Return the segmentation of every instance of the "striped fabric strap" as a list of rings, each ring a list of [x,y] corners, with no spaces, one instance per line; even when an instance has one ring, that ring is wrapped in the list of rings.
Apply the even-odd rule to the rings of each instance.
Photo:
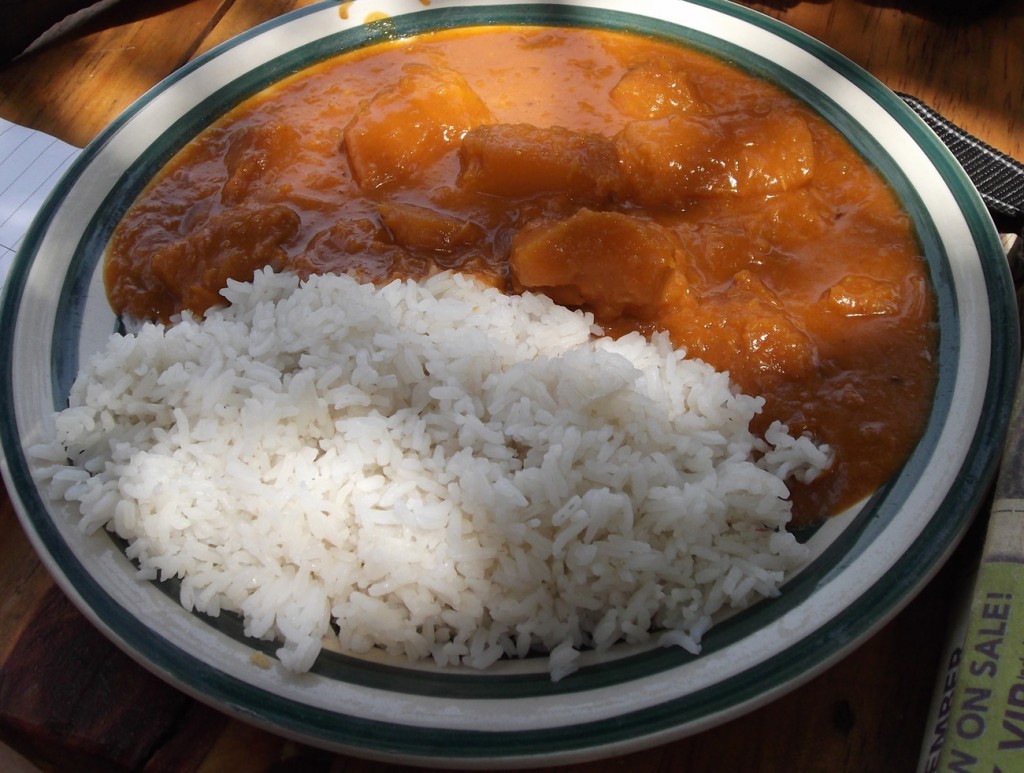
[[[1024,164],[993,148],[948,120],[917,98],[906,94],[899,94],[902,100],[918,114],[955,156],[979,192],[990,211],[1014,218],[1024,218]]]

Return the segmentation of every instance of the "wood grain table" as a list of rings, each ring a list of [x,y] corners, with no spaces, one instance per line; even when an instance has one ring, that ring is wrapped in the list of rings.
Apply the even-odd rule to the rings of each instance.
[[[59,591],[34,554],[3,491],[0,506],[0,770],[289,771],[395,771],[402,767],[331,754],[292,742],[227,717],[161,683],[102,637]],[[908,771],[916,767],[930,694],[938,673],[951,596],[974,566],[980,522],[922,593],[878,632],[830,669],[758,710],[699,735],[618,758],[560,768],[577,773],[636,770],[741,771]],[[992,146],[1024,160],[1024,0],[990,3],[877,0],[779,1],[746,4],[797,27],[845,54],[893,89],[914,94]],[[0,68],[0,117],[49,133],[82,147],[138,96],[177,68],[217,44],[264,21],[312,2],[281,0],[124,0],[66,36]]]

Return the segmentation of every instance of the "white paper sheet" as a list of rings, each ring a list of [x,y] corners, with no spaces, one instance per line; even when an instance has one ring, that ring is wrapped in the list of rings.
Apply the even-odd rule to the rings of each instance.
[[[60,177],[80,151],[75,147],[46,134],[0,119],[0,288],[6,280],[18,248],[33,218]]]

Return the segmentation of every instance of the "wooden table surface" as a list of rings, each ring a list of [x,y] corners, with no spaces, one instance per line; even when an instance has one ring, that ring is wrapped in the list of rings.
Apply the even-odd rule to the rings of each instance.
[[[104,639],[59,591],[34,554],[3,491],[0,508],[0,769],[194,771],[390,771],[404,768],[326,753],[245,725],[183,695],[153,677]],[[758,771],[907,771],[917,764],[931,691],[940,669],[940,650],[949,613],[949,599],[973,566],[976,545],[971,536],[917,598],[875,635],[828,670],[765,707],[699,735],[623,757],[560,768],[580,773],[617,770]],[[924,0],[778,0],[746,4],[799,28],[845,54],[895,90],[915,94],[989,144],[1024,160],[1024,0],[1008,0],[974,12],[944,11]],[[72,144],[83,146],[145,90],[199,54],[254,25],[312,2],[300,0],[124,0],[62,39],[0,68],[0,117],[50,133]],[[943,5],[978,9],[986,3],[963,1]]]

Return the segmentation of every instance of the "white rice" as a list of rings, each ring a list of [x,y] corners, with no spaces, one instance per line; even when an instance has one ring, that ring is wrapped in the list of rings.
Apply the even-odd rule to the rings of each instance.
[[[181,604],[212,616],[228,610],[242,616],[246,635],[277,640],[280,663],[295,671],[309,670],[324,644],[357,654],[377,648],[408,659],[485,668],[500,658],[545,651],[554,680],[574,671],[580,649],[658,640],[695,652],[717,613],[777,594],[784,579],[804,559],[804,550],[784,528],[791,516],[784,476],[812,477],[829,464],[828,450],[774,425],[764,442],[747,429],[763,400],[738,393],[726,375],[673,349],[666,337],[596,338],[591,316],[559,307],[541,295],[507,296],[454,273],[376,288],[343,276],[296,277],[267,271],[223,291],[231,305],[166,326],[147,324],[131,335],[117,335],[84,366],[57,421],[54,443],[34,453],[53,462],[47,472],[52,497],[77,503],[85,533],[107,528],[126,540],[142,579],[180,578]]]

